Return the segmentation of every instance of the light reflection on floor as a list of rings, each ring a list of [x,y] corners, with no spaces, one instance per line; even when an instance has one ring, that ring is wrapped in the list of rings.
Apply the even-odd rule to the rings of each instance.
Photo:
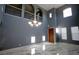
[[[42,47],[43,51],[45,51],[46,47],[44,44]]]
[[[11,49],[0,51],[0,55],[79,55],[79,45],[72,44],[66,43],[58,43],[54,44],[46,42],[42,43],[41,43],[30,45],[25,46]]]
[[[56,54],[59,55],[59,53]]]
[[[31,48],[31,54],[34,55],[35,53],[35,48]]]

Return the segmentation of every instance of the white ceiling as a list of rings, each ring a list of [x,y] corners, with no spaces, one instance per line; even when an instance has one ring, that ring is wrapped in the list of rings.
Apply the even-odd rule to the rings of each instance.
[[[65,4],[36,4],[39,6],[43,8],[48,11],[49,10],[53,8],[58,8],[64,5]]]

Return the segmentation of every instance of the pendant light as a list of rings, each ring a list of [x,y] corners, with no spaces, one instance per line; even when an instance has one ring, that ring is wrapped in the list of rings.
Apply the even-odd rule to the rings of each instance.
[[[36,9],[35,7],[34,14],[34,19],[28,22],[29,25],[33,27],[37,27],[41,25],[42,23],[38,21],[39,20],[39,13],[37,16],[36,13]],[[37,17],[36,19],[36,15]],[[38,18],[38,19],[37,21],[37,18]]]

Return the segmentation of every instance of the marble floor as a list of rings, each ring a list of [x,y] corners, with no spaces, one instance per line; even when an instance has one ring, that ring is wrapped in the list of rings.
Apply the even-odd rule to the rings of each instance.
[[[66,43],[58,43],[54,44],[46,42],[42,43],[34,44],[31,45],[20,47],[10,49],[6,50],[0,51],[0,55],[79,55],[79,45],[72,44]]]

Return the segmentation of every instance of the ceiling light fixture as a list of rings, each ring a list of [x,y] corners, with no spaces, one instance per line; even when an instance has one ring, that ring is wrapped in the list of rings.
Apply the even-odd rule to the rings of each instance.
[[[40,26],[43,23],[39,21],[37,21],[37,19],[39,20],[39,17],[40,17],[39,14],[38,15],[36,15],[36,8],[35,8],[35,12],[34,12],[34,20],[32,20],[28,22],[29,25],[33,27],[35,26],[36,27]],[[38,17],[36,20],[36,16]]]

